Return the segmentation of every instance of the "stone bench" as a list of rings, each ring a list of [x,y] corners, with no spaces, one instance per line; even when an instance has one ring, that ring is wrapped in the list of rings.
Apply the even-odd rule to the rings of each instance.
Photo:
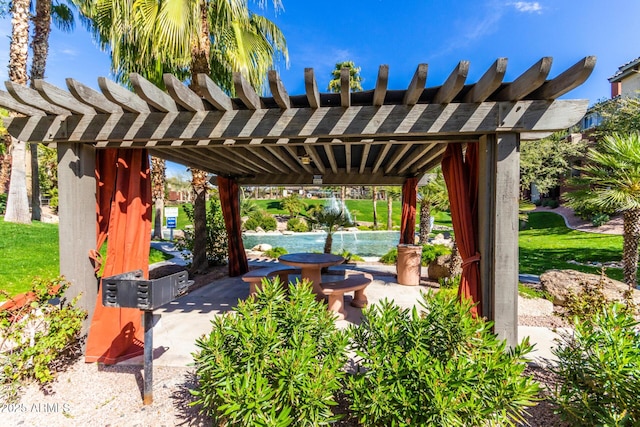
[[[285,285],[289,284],[288,274],[300,274],[300,269],[294,267],[279,265],[275,265],[273,266],[263,267],[258,269],[249,271],[242,276],[242,281],[249,283],[250,289],[249,295],[253,295],[256,291],[257,287],[260,288],[263,278],[271,278],[275,276],[279,277],[281,283]]]
[[[369,274],[359,274],[355,275],[351,275],[342,280],[330,282],[322,283],[321,286],[323,292],[328,298],[328,309],[334,312],[340,320],[345,319],[347,314],[344,308],[344,293],[354,291],[354,297],[350,305],[355,307],[362,308],[366,306],[368,302],[367,298],[364,292],[366,287],[371,283],[373,277]]]

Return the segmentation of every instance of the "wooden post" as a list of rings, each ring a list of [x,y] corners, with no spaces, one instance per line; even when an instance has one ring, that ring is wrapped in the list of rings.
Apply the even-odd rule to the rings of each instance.
[[[78,305],[88,311],[88,317],[83,326],[83,331],[87,331],[95,307],[98,285],[93,266],[88,255],[90,249],[95,249],[96,243],[96,190],[95,167],[95,149],[90,144],[68,143],[58,143],[59,223],[60,273],[72,284],[65,294],[70,299],[82,293]]]
[[[480,244],[482,259],[480,264],[483,302],[483,313],[491,320],[495,322],[494,331],[501,339],[505,339],[508,345],[514,347],[518,342],[517,328],[518,324],[517,308],[518,298],[518,237],[519,225],[518,221],[519,197],[519,151],[520,137],[518,133],[500,133],[483,136],[480,140],[479,171],[479,214]]]

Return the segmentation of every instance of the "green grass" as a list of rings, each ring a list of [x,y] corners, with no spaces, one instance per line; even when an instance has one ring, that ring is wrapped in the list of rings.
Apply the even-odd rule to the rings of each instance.
[[[36,222],[30,225],[7,223],[0,217],[0,253],[2,254],[0,264],[0,287],[12,296],[29,290],[33,277],[51,278],[59,276],[59,268],[58,225]]]
[[[59,249],[58,224],[34,222],[30,225],[7,223],[0,217],[0,272],[0,288],[12,296],[28,291],[35,276],[47,279],[59,276]],[[149,259],[150,264],[168,259],[170,256],[160,251],[151,248]],[[102,252],[106,252],[106,245],[103,245]]]
[[[346,200],[346,207],[358,223],[362,222],[373,223],[373,204],[371,199],[359,199],[357,200]],[[280,208],[280,199],[251,199],[255,204],[262,209],[273,215],[288,215],[287,211]],[[387,219],[387,204],[386,200],[381,200],[376,203],[376,208],[378,219],[378,227],[381,229],[386,229]],[[394,229],[399,229],[400,225],[401,211],[401,201],[394,201],[392,207],[392,221]],[[441,225],[451,226],[451,220],[449,212],[437,212],[435,215],[435,223]],[[328,205],[329,199],[303,199],[308,208],[314,205]],[[419,223],[419,213],[416,218],[416,222]]]
[[[572,269],[584,272],[597,274],[600,270],[595,267],[584,266],[568,263],[571,259],[582,263],[595,262],[620,261],[622,252],[622,236],[618,236],[581,232],[567,228],[562,217],[558,214],[547,212],[534,212],[529,214],[529,219],[526,229],[519,232],[519,272],[538,275],[550,269]],[[608,277],[618,280],[623,280],[622,270],[612,268],[605,271]]]

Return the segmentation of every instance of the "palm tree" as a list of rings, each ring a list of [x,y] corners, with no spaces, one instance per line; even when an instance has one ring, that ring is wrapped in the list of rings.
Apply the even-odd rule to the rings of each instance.
[[[184,80],[190,77],[193,90],[197,74],[203,73],[208,75],[229,93],[233,93],[232,72],[239,71],[260,92],[263,87],[268,69],[272,68],[279,53],[288,60],[285,38],[278,27],[270,21],[249,11],[247,0],[201,0],[186,3],[178,0],[159,2],[152,0],[138,0],[130,2],[121,2],[117,0],[77,0],[82,14],[88,19],[90,29],[102,48],[111,50],[112,68],[117,80],[127,82],[130,72],[136,72],[158,85],[162,86],[162,74],[169,72]],[[200,271],[206,268],[206,204],[207,172],[192,168],[192,187],[195,195],[194,206],[194,224],[193,271]],[[275,8],[281,7],[281,0],[272,0]]]
[[[374,229],[378,229],[377,205],[377,200],[378,196],[377,192],[377,188],[376,186],[372,186],[371,188],[372,192],[372,198],[373,208],[372,212],[373,216],[373,225]]]
[[[363,90],[361,85],[362,79],[360,75],[361,67],[356,67],[353,61],[344,61],[342,62],[336,63],[334,70],[331,71],[332,78],[329,83],[328,90],[335,93],[339,93],[341,90],[341,70],[348,67],[350,74],[349,80],[351,92],[358,92]]]
[[[393,226],[392,216],[393,210],[393,201],[398,200],[401,196],[401,189],[398,187],[386,187],[387,209],[387,230],[392,230]]]
[[[325,208],[320,210],[316,210],[312,216],[311,221],[320,225],[327,233],[324,248],[324,253],[328,254],[331,253],[333,234],[339,227],[349,227],[353,225],[349,219],[348,213],[341,207],[336,207],[334,208]]]
[[[31,48],[33,55],[31,67],[30,78],[32,87],[36,79],[43,79],[45,75],[46,62],[48,57],[49,45],[49,37],[52,19],[56,26],[64,31],[70,31],[74,28],[75,22],[73,14],[71,10],[67,5],[49,0],[37,0],[35,8],[36,12],[32,19],[34,26],[34,33],[31,43]],[[31,216],[32,220],[40,220],[41,215],[40,202],[40,191],[38,153],[38,143],[30,143],[32,178],[31,202],[32,212]]]
[[[27,194],[25,157],[26,151],[25,142],[16,139],[11,137],[10,153],[11,157],[11,168],[9,190],[4,220],[8,222],[21,223],[30,223],[30,217]],[[11,19],[12,31],[9,56],[9,79],[13,82],[23,85],[27,84],[27,62],[29,31],[29,12],[30,0],[14,0],[11,4]]]
[[[598,149],[590,149],[586,155],[587,163],[579,169],[584,173],[581,177],[573,179],[573,184],[587,186],[584,190],[577,191],[563,195],[569,200],[569,205],[579,202],[587,202],[603,209],[611,209],[623,213],[623,270],[625,283],[631,288],[635,287],[637,283],[638,255],[638,247],[640,239],[640,133],[634,132],[626,134],[615,133],[611,135],[605,136]]]
[[[151,159],[152,196],[155,201],[155,213],[153,238],[163,239],[162,230],[165,190],[165,180],[166,164],[165,160],[152,156]]]
[[[430,177],[426,185],[420,187],[418,191],[418,197],[420,201],[420,221],[419,242],[423,244],[427,243],[429,235],[431,231],[431,210],[434,209],[442,210],[448,208],[448,195],[445,182],[439,166]]]

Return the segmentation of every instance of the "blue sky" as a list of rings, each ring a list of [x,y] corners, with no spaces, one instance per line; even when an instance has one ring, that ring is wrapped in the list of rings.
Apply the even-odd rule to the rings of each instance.
[[[290,60],[288,68],[282,63],[277,66],[289,94],[304,94],[304,67],[314,67],[320,90],[325,90],[336,62],[352,59],[361,69],[364,90],[374,88],[379,64],[389,64],[389,89],[402,89],[407,87],[419,63],[429,63],[427,86],[441,85],[460,60],[471,61],[467,82],[474,83],[499,56],[509,58],[505,81],[511,81],[545,55],[554,59],[549,78],[555,76],[587,55],[596,55],[597,66],[586,83],[567,94],[564,98],[587,99],[592,103],[610,95],[610,86],[607,80],[621,65],[639,56],[637,30],[640,5],[639,0],[550,0],[528,1],[485,0],[352,0],[346,2],[283,0],[285,10],[274,14],[271,6],[263,13],[272,18],[283,31],[288,43]],[[108,53],[101,52],[80,24],[76,29],[71,35],[53,30],[46,78],[51,83],[65,88],[64,78],[71,77],[97,89],[97,76],[111,76]],[[0,20],[0,57],[8,64],[10,19]],[[172,166],[170,173],[183,170]],[[2,77],[7,80],[5,67]]]

